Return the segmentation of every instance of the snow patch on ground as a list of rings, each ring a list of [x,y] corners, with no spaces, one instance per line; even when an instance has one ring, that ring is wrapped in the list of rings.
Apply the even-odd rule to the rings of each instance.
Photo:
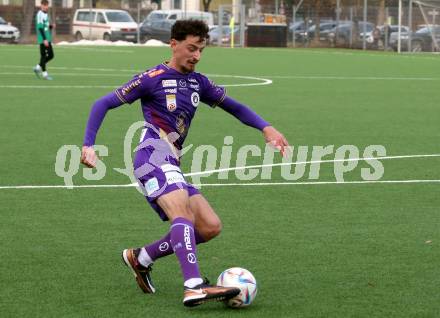
[[[157,40],[152,39],[143,44],[139,44],[131,42],[123,41],[116,41],[114,42],[102,40],[84,40],[84,39],[79,41],[71,42],[64,41],[56,43],[56,45],[60,45],[83,46],[148,46],[155,47],[168,46],[168,44],[162,42]]]

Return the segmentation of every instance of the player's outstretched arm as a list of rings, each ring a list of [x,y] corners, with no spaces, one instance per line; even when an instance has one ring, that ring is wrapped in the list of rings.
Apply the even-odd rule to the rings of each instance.
[[[275,147],[280,150],[281,154],[284,156],[286,149],[289,145],[285,137],[261,117],[248,107],[227,96],[222,101],[218,106],[227,112],[233,115],[243,123],[254,128],[258,129],[263,132],[264,137],[267,143],[269,143]]]
[[[115,108],[123,104],[123,103],[117,96],[115,92],[113,92],[103,97],[102,97],[95,102],[91,110],[86,128],[85,133],[81,157],[81,162],[88,167],[92,168],[96,166],[97,157],[95,152],[93,148],[98,130],[102,123],[108,110]]]

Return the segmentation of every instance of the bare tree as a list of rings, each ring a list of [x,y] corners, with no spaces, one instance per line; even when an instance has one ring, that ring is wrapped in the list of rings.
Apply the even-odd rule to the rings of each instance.
[[[138,4],[141,1],[139,0],[129,0],[128,3],[129,3],[129,7],[130,9],[134,9],[137,8]]]
[[[205,12],[208,12],[209,11],[209,7],[212,1],[213,0],[203,0],[203,7]]]
[[[32,26],[33,26],[34,17],[35,5],[35,0],[23,0],[23,18],[21,26],[21,31],[22,35],[21,40],[23,42],[27,41],[30,35]]]
[[[385,0],[379,0],[379,4],[377,20],[377,25],[383,25],[385,21]]]

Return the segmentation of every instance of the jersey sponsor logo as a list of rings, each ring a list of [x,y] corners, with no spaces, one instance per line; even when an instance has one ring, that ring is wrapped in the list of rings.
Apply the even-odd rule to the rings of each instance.
[[[200,86],[197,84],[190,84],[190,88],[195,89],[193,90],[199,91],[200,90]]]
[[[149,179],[145,184],[146,192],[147,190],[147,195],[149,196],[155,192],[155,191],[159,190],[159,186],[158,181],[156,177]]]
[[[138,80],[133,81],[129,84],[123,87],[121,91],[123,96],[127,95],[129,93],[135,88],[141,84],[141,80],[140,79],[136,79]]]
[[[168,111],[172,112],[176,110],[177,106],[176,97],[177,96],[173,94],[171,95],[166,95],[166,103]]]
[[[161,69],[157,70],[147,73],[149,74],[147,75],[151,78],[153,78],[165,72],[165,70]]]
[[[199,94],[197,92],[193,92],[191,96],[191,101],[193,106],[196,107],[199,105],[200,99]]]
[[[187,85],[186,80],[184,79],[180,79],[179,82],[179,86],[182,87],[186,87]]]
[[[174,184],[177,183],[184,183],[186,184],[185,180],[182,174],[176,171],[170,171],[165,173],[166,181],[168,185]]]
[[[168,88],[170,89],[165,89],[164,92],[167,93],[172,94],[176,94],[177,92],[177,88]]]
[[[196,79],[190,78],[187,80],[192,83],[198,84],[198,81]]]
[[[177,81],[175,80],[162,80],[162,87],[177,87]]]

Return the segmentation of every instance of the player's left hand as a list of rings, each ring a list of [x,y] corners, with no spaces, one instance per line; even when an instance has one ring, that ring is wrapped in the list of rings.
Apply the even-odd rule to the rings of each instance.
[[[93,147],[85,146],[82,147],[81,159],[81,163],[82,163],[88,167],[90,168],[94,168],[96,165],[97,160],[97,156]]]
[[[282,156],[285,156],[286,152],[288,149],[289,145],[287,139],[278,131],[273,127],[272,126],[268,126],[263,129],[263,134],[267,144],[268,143],[269,143],[273,146],[279,150]]]

